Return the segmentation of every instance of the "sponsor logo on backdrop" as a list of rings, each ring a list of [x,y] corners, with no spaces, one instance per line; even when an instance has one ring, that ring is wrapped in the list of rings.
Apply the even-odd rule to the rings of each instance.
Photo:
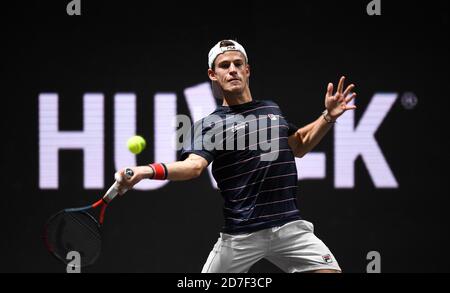
[[[105,176],[104,172],[105,160],[113,160],[115,169],[138,165],[136,156],[129,152],[125,146],[127,139],[137,133],[137,96],[133,93],[116,93],[113,97],[113,125],[106,125],[108,132],[112,130],[113,142],[105,144],[105,116],[104,93],[84,93],[83,98],[83,112],[79,114],[83,119],[83,127],[78,131],[67,131],[58,129],[58,120],[63,118],[62,113],[58,113],[59,94],[54,92],[39,93],[38,129],[39,141],[39,188],[44,189],[58,189],[59,176],[63,176],[58,169],[59,150],[83,150],[83,186],[87,189],[103,189],[105,185]],[[299,179],[326,179],[326,160],[332,160],[334,169],[332,173],[335,188],[353,188],[355,184],[355,160],[360,157],[375,188],[398,188],[398,183],[382,151],[382,142],[376,140],[375,135],[398,97],[398,93],[375,93],[365,109],[357,110],[364,112],[356,123],[354,111],[347,111],[333,128],[333,151],[329,153],[312,151],[300,159],[296,158]],[[153,151],[153,161],[168,162],[176,161],[178,152],[182,146],[180,135],[191,128],[192,121],[197,121],[213,112],[217,105],[209,83],[205,82],[185,89],[183,98],[174,93],[156,93],[153,98],[153,113],[147,113],[154,122],[153,137],[148,138],[153,142],[153,148],[144,151]],[[168,183],[168,181],[143,180],[134,187],[138,190],[150,190],[160,188]],[[177,99],[184,98],[191,116],[177,114]],[[272,123],[278,123],[279,119],[277,115],[270,114],[265,117]],[[237,124],[231,128],[233,132],[239,133],[239,129],[246,128],[245,124]],[[105,148],[112,148],[113,158],[105,158]],[[212,186],[216,188],[216,183],[212,176],[211,165],[208,169]],[[265,146],[270,150],[278,149],[276,143]],[[409,96],[408,101],[414,100]],[[295,120],[294,116],[289,119]]]

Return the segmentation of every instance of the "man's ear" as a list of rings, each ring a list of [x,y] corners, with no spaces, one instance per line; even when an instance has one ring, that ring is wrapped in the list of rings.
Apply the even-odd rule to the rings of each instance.
[[[214,71],[212,69],[208,69],[208,76],[210,80],[214,82],[215,81],[217,81],[217,78]]]
[[[250,69],[250,65],[248,64],[245,65],[246,78],[247,86],[249,86]]]

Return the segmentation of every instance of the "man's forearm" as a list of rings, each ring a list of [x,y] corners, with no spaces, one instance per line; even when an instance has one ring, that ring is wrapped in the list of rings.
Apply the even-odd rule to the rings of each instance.
[[[198,177],[202,171],[202,167],[199,162],[193,160],[185,159],[187,160],[174,162],[172,163],[166,164],[168,171],[168,180],[176,181],[189,180]]]
[[[125,169],[119,170],[118,175],[125,180],[120,180],[118,187],[120,195],[122,194],[144,179],[165,179],[173,181],[189,180],[198,177],[208,165],[208,161],[202,157],[191,153],[188,158],[182,161],[178,161],[162,165],[161,163],[154,163],[151,167],[148,165],[132,167],[134,174],[131,178],[124,177]]]
[[[167,169],[168,176],[167,179],[172,181],[176,181],[189,180],[198,177],[201,173],[205,166],[204,167],[206,161],[201,160],[193,158],[188,158],[183,161],[178,161],[171,163],[166,163],[165,165]],[[140,170],[139,174],[143,174],[141,179],[150,179],[154,177],[153,170],[150,166],[139,166]]]
[[[334,123],[329,123],[324,119],[322,115],[311,123],[301,128],[296,132],[295,136],[298,141],[297,144],[295,155],[301,157],[313,149],[322,139],[325,135],[332,127]]]

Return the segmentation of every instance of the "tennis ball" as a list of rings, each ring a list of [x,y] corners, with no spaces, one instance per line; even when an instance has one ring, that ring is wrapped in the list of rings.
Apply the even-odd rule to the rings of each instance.
[[[140,136],[136,135],[129,138],[127,142],[127,146],[130,152],[131,152],[134,154],[139,154],[146,146],[146,142],[144,138]]]

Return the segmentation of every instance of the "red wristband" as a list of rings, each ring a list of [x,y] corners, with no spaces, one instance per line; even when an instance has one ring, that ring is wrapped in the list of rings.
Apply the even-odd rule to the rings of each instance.
[[[149,165],[153,170],[153,175],[151,179],[158,180],[164,180],[166,179],[168,174],[167,169],[167,167],[162,163],[154,163]]]

